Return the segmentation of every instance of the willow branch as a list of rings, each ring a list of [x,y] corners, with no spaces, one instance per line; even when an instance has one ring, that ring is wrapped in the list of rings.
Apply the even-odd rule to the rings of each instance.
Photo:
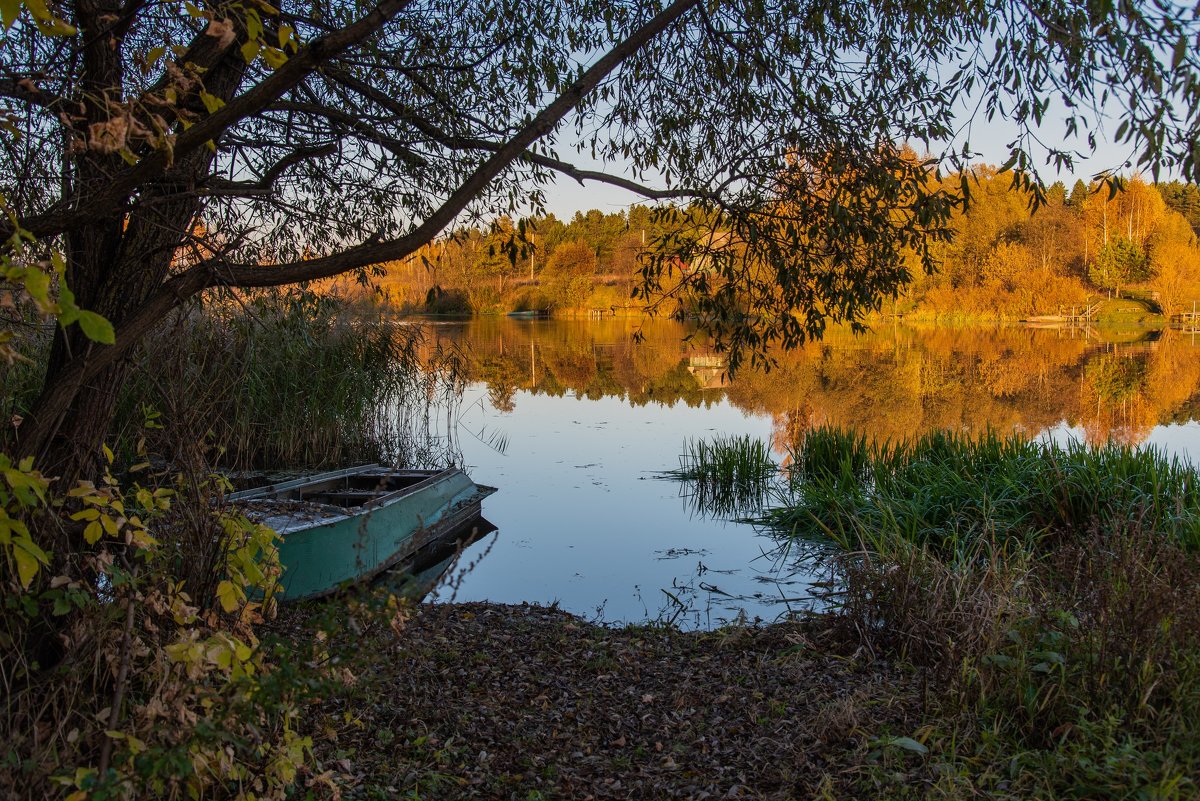
[[[381,0],[371,11],[350,25],[314,40],[296,53],[265,79],[178,135],[171,153],[160,149],[144,157],[134,166],[115,176],[105,191],[86,197],[86,204],[73,208],[61,208],[20,220],[19,227],[39,238],[59,234],[94,220],[96,207],[120,207],[131,193],[140,186],[160,176],[172,162],[199,148],[214,142],[228,129],[242,120],[259,112],[277,100],[326,62],[372,34],[402,10],[412,0]],[[0,223],[0,241],[7,240],[13,233],[12,223]]]
[[[57,374],[54,386],[47,388],[35,406],[39,417],[33,421],[26,441],[37,448],[47,430],[53,430],[69,409],[74,393],[63,389],[81,385],[115,362],[158,325],[169,312],[203,290],[216,286],[247,287],[274,286],[331,277],[372,264],[406,257],[431,240],[457,217],[480,192],[523,154],[532,143],[552,131],[563,118],[615,68],[698,4],[700,0],[677,0],[615,46],[468,177],[427,220],[406,235],[379,243],[367,242],[330,256],[281,265],[226,265],[210,261],[194,266],[168,281],[118,328],[115,345],[94,348],[89,357],[74,359]],[[264,107],[276,98],[263,102]]]

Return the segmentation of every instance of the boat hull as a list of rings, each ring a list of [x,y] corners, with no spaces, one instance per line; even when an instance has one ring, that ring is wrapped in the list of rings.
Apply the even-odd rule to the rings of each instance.
[[[368,580],[385,570],[398,566],[432,544],[459,536],[481,516],[481,502],[496,489],[477,485],[461,470],[452,469],[426,475],[399,490],[383,494],[361,506],[324,518],[310,519],[301,511],[260,516],[263,522],[280,532],[279,558],[284,570],[281,583],[283,601],[305,600],[325,596],[353,583]],[[373,465],[356,472],[346,471],[315,477],[306,485],[300,482],[232,496],[236,503],[273,499],[287,492],[302,498],[305,486],[317,486],[319,481],[328,477],[345,478],[402,475],[411,480],[415,471],[382,471]]]

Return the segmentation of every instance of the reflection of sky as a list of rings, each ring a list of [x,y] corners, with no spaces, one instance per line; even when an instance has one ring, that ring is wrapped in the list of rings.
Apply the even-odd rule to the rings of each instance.
[[[1160,425],[1154,427],[1147,438],[1140,445],[1141,447],[1154,448],[1166,454],[1183,458],[1196,465],[1200,465],[1200,422],[1194,421],[1183,424]],[[1069,438],[1082,442],[1086,440],[1085,431],[1080,427],[1071,427],[1063,424],[1047,432],[1048,436],[1060,443],[1065,443]]]
[[[736,595],[804,595],[803,588],[761,582],[754,577],[771,570],[772,560],[762,555],[775,544],[747,526],[703,519],[690,514],[675,482],[654,479],[653,473],[678,467],[678,455],[685,439],[723,433],[746,433],[766,440],[772,431],[770,417],[747,417],[724,401],[706,409],[651,405],[636,407],[612,397],[595,400],[516,394],[514,413],[498,414],[487,403],[485,388],[475,384],[465,399],[461,443],[472,479],[502,488],[485,503],[485,516],[500,528],[495,540],[474,545],[475,550],[492,549],[464,579],[455,599],[550,603],[557,600],[570,612],[593,617],[601,607],[604,621],[634,621],[674,614],[664,589],[699,609],[678,623],[705,626],[736,616],[735,608],[743,607],[751,617],[775,618],[787,605],[740,602],[727,609],[726,597],[701,586]],[[508,436],[508,449],[502,454],[465,432],[485,428]]]

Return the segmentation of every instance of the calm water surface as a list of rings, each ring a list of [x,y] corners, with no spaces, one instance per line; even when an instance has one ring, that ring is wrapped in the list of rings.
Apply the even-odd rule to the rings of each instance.
[[[667,321],[528,321],[485,319],[457,323],[429,323],[431,335],[465,353],[472,381],[458,414],[457,434],[465,462],[474,480],[502,489],[485,503],[485,515],[499,530],[470,547],[459,564],[472,563],[470,571],[458,571],[437,591],[442,599],[553,603],[582,616],[611,623],[669,619],[684,627],[708,627],[740,617],[768,620],[812,604],[812,584],[825,578],[817,564],[780,550],[778,541],[746,524],[711,518],[697,511],[677,484],[656,474],[678,467],[685,440],[721,434],[747,434],[770,442],[782,462],[788,443],[816,424],[852,426],[875,436],[899,437],[932,429],[1020,431],[1030,435],[1147,444],[1200,461],[1200,341],[1169,331],[1150,341],[1144,333],[1109,334],[1021,329],[971,330],[882,328],[860,338],[837,330],[818,343],[786,356],[768,373],[746,371],[726,383],[721,357],[701,344],[682,342],[689,329]],[[632,341],[640,326],[644,341]]]

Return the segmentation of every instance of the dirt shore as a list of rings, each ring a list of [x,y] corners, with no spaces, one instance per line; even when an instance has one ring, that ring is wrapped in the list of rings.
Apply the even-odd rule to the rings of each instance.
[[[883,739],[911,735],[920,725],[921,677],[862,653],[849,652],[820,621],[689,633],[656,627],[606,628],[546,607],[450,604],[420,606],[393,627],[376,627],[357,636],[356,657],[346,666],[355,679],[344,692],[322,701],[312,725],[319,772],[312,785],[334,782],[345,798],[512,798],[517,799],[784,798],[849,797],[859,789]]]

